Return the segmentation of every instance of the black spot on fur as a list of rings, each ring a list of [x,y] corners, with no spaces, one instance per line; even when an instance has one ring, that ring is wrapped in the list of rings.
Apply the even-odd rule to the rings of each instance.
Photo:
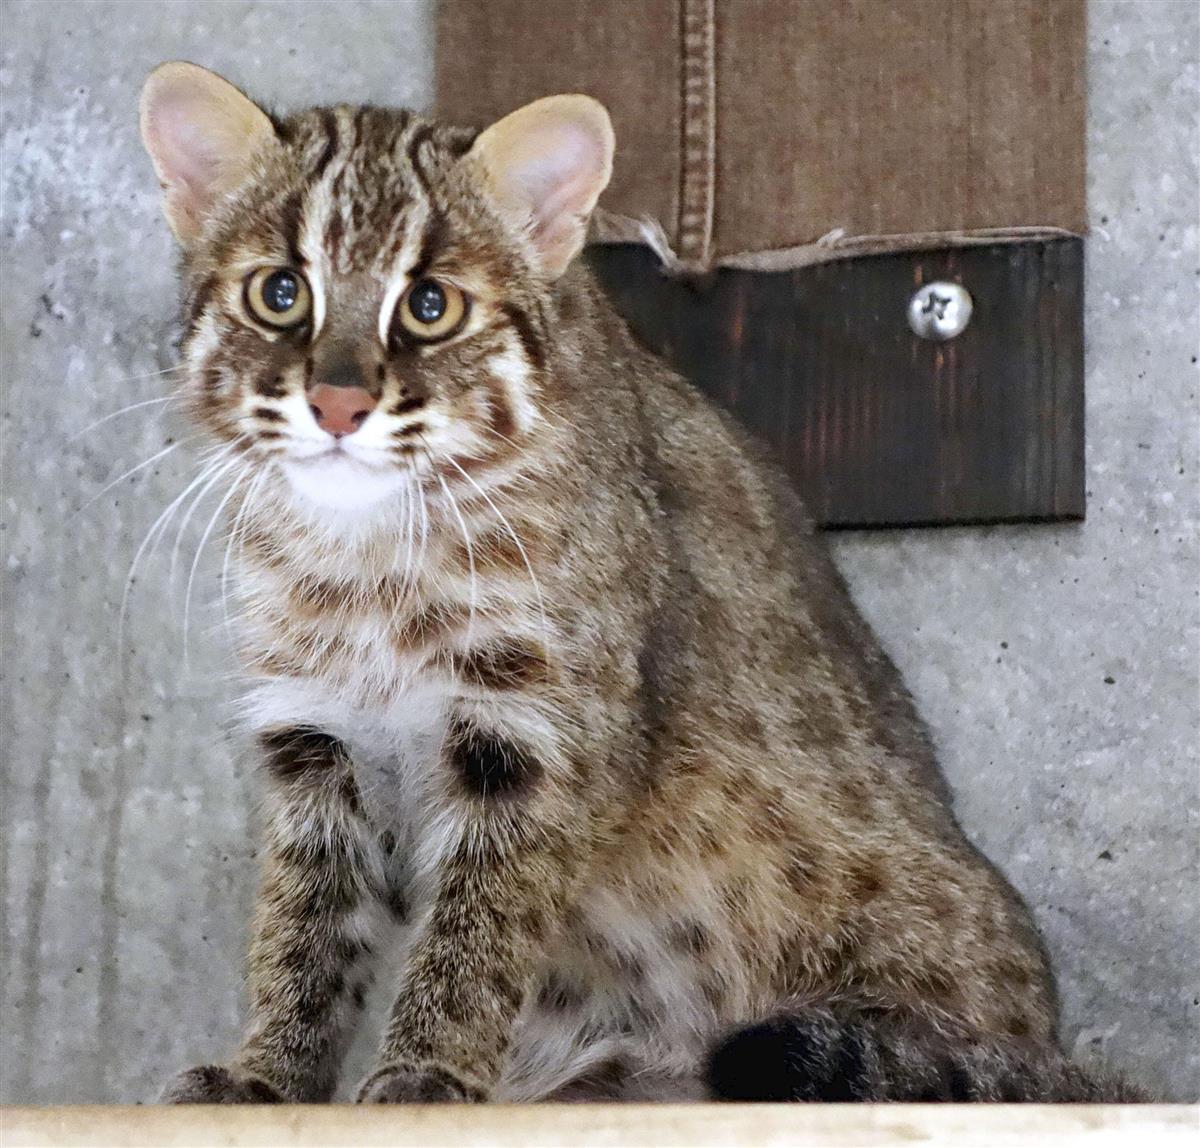
[[[780,1017],[737,1031],[717,1047],[710,1060],[705,1079],[714,1098],[731,1101],[807,1101],[840,1102],[867,1099],[868,1086],[863,1043],[858,1034],[828,1024],[810,1023],[798,1018]]]
[[[312,728],[297,727],[264,733],[260,739],[267,770],[275,779],[284,782],[294,781],[314,771],[324,771],[345,761],[343,747],[336,737]]]
[[[466,723],[457,723],[450,736],[450,760],[471,795],[483,798],[495,798],[519,796],[535,784],[542,772],[541,764],[525,750],[507,738],[480,730]]]

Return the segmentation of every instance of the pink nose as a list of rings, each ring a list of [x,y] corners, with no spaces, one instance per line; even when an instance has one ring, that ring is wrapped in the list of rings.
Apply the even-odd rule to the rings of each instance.
[[[337,437],[351,434],[359,428],[378,403],[365,388],[318,384],[309,391],[310,408],[319,426],[324,430]]]

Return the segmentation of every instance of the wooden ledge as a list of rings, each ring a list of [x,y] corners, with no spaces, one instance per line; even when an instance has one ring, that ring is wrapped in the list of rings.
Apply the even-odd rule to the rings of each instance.
[[[615,1148],[632,1145],[653,1148],[770,1148],[787,1145],[821,1148],[870,1148],[893,1145],[928,1145],[961,1148],[1051,1145],[1055,1148],[1150,1145],[1156,1148],[1195,1147],[1200,1126],[1200,1107],[1185,1105],[1076,1106],[996,1105],[545,1105],[431,1106],[355,1108],[346,1105],[262,1107],[12,1107],[0,1109],[0,1142],[6,1148],[209,1148],[559,1148]]]

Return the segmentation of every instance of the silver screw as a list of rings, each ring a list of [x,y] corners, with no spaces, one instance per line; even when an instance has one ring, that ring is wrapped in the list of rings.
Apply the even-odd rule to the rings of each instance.
[[[911,298],[907,313],[908,323],[914,333],[925,340],[944,341],[952,339],[961,333],[969,323],[973,308],[973,301],[968,291],[959,284],[939,281],[922,286]]]

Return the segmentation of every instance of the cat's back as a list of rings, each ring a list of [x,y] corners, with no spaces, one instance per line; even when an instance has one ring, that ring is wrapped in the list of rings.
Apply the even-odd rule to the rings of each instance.
[[[660,358],[641,347],[595,287],[588,287],[604,361],[622,374],[613,384],[628,397],[589,407],[609,442],[622,436],[631,444],[634,474],[625,460],[607,477],[629,505],[651,504],[655,555],[662,568],[662,591],[645,639],[649,655],[642,660],[668,681],[682,712],[708,714],[732,728],[757,728],[768,745],[788,748],[797,744],[879,748],[910,778],[942,795],[943,786],[927,733],[897,671],[854,604],[797,492],[768,450]]]

